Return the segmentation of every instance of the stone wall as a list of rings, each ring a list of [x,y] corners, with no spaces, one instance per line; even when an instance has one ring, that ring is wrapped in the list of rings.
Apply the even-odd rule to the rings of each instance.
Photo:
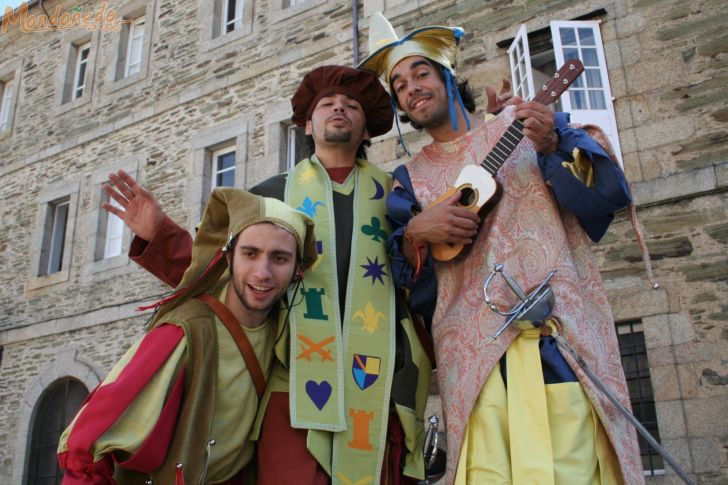
[[[145,8],[152,13],[147,69],[131,83],[114,80],[119,42],[117,33],[22,33],[15,25],[0,36],[0,74],[16,64],[20,82],[12,131],[0,139],[0,346],[0,416],[6,424],[0,432],[0,483],[21,483],[32,409],[43,387],[62,375],[75,376],[92,388],[142,330],[146,317],[133,312],[137,305],[159,298],[167,289],[122,256],[110,263],[94,261],[101,183],[106,172],[124,166],[150,188],[173,218],[191,229],[201,213],[201,154],[208,141],[225,132],[241,150],[235,185],[246,188],[279,171],[280,122],[289,119],[288,100],[303,74],[315,66],[331,63],[352,64],[353,54],[351,3],[312,0],[287,13],[273,0],[254,1],[250,26],[227,43],[208,36],[213,1],[158,1],[109,4],[120,9]],[[725,124],[728,119],[728,25],[720,1],[501,1],[365,0],[359,3],[359,49],[366,54],[369,15],[382,9],[401,34],[428,24],[461,25],[466,31],[459,57],[459,75],[471,81],[480,110],[484,104],[483,88],[509,74],[506,50],[495,44],[513,37],[522,21],[531,32],[548,27],[549,20],[572,19],[591,14],[600,20],[624,163],[646,232],[660,289],[650,290],[627,214],[621,212],[604,240],[594,247],[618,322],[641,319],[645,332],[662,442],[701,483],[721,483],[728,478],[727,384],[728,380],[728,257],[728,153]],[[44,201],[54,193],[72,194],[76,204],[69,263],[62,277],[36,277]],[[87,34],[93,45],[92,81],[80,102],[62,105],[60,92],[68,46]],[[373,142],[369,157],[387,169],[396,166],[405,156],[394,131]],[[429,142],[426,137],[404,126],[404,138],[412,151]],[[64,2],[63,8],[97,9],[97,2]],[[677,483],[669,470],[666,476],[650,478],[651,483]],[[125,235],[124,252],[128,249],[130,234]]]

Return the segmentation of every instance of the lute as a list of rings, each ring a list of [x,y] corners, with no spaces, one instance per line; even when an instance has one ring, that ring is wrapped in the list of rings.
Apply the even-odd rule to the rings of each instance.
[[[480,165],[470,165],[463,168],[453,186],[437,199],[431,203],[430,207],[440,204],[459,191],[461,194],[458,205],[477,213],[487,204],[491,206],[500,190],[495,179],[495,175],[524,137],[523,130],[524,126],[521,120],[515,119],[501,136]],[[533,101],[546,105],[553,103],[560,97],[584,70],[583,64],[577,59],[570,59],[563,65],[535,96]],[[441,261],[448,261],[456,257],[462,250],[465,245],[452,243],[430,244],[430,249],[435,259]]]

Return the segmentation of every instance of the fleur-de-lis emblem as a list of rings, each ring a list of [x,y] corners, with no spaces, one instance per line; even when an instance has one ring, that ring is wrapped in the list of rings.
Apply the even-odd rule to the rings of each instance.
[[[385,318],[385,315],[381,312],[376,310],[370,300],[365,307],[364,311],[358,310],[353,314],[352,319],[361,318],[363,322],[362,329],[367,330],[371,334],[377,330],[379,320]]]
[[[387,232],[381,228],[381,224],[380,220],[376,217],[372,217],[370,226],[365,224],[361,227],[361,231],[366,235],[372,237],[373,240],[377,242],[382,241],[387,239]]]
[[[319,206],[324,206],[323,202],[319,201],[314,202],[307,196],[302,203],[297,209],[312,218],[316,216],[316,211]]]

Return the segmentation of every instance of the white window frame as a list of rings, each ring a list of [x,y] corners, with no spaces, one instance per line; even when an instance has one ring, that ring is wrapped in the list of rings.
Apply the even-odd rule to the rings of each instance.
[[[296,130],[301,128],[294,124],[288,125],[286,130],[287,136],[287,153],[286,151],[287,162],[286,166],[288,171],[290,172],[300,160],[296,155],[297,150],[296,141]]]
[[[283,10],[284,9],[297,6],[302,4],[306,2],[308,0],[279,0],[282,2],[288,2],[288,5],[282,5]]]
[[[29,254],[35,255],[31,260],[26,287],[30,294],[35,294],[35,290],[69,281],[72,264],[75,243],[74,236],[77,214],[80,185],[80,179],[64,179],[52,183],[41,190],[37,197],[37,204],[36,220],[29,246]],[[55,239],[53,234],[54,222],[59,216],[54,210],[54,205],[59,206],[64,205],[68,200],[68,210],[65,223],[65,231],[63,237],[59,236],[57,226]],[[60,243],[62,238],[63,242],[60,261],[60,270],[48,274],[49,264],[51,260],[51,248]]]
[[[610,86],[607,67],[599,21],[551,21],[550,24],[555,58],[557,66],[563,65],[565,61],[562,43],[559,33],[559,28],[591,28],[595,45],[588,48],[594,47],[597,55],[598,67],[585,66],[585,70],[599,70],[604,97],[605,109],[578,109],[571,103],[572,89],[580,89],[577,85],[585,85],[587,81],[587,72],[582,73],[580,80],[561,96],[563,110],[570,113],[572,123],[594,124],[600,127],[604,131],[611,143],[620,164],[622,166],[622,156],[613,104],[613,99]],[[582,53],[582,46],[577,39],[577,46],[580,60],[584,61]]]
[[[221,18],[222,19],[221,34],[222,35],[241,29],[243,25],[244,5],[245,0],[223,0],[223,8]],[[233,18],[229,18],[228,14],[230,6],[230,2],[235,2],[234,6],[235,8]]]
[[[508,51],[511,73],[513,94],[520,97],[524,100],[529,101],[533,99],[535,94],[532,70],[530,59],[530,53],[527,34],[526,25],[522,23]]]
[[[0,101],[0,133],[5,131],[10,127],[11,121],[11,117],[10,115],[15,83],[14,78],[3,83],[2,84],[2,93]]]
[[[70,203],[70,198],[67,196],[63,198],[49,203],[48,207],[50,222],[48,229],[50,233],[43,236],[48,245],[47,250],[47,256],[44,261],[41,261],[41,274],[38,276],[46,276],[63,271],[65,239],[69,221]],[[65,218],[61,222],[61,217]]]
[[[230,187],[235,187],[235,171],[237,160],[237,153],[234,145],[213,151],[211,155],[211,168],[210,172],[211,176],[211,190],[212,190],[220,186],[217,182],[218,175],[232,171],[233,173],[233,185]],[[219,169],[219,158],[232,152],[234,156],[234,161],[231,167]]]
[[[577,109],[572,106],[571,99],[571,89],[585,82],[586,73],[582,74],[577,82],[568,89],[559,99],[562,111],[570,113],[570,118],[572,123],[597,125],[605,132],[615,152],[620,166],[622,166],[622,158],[612,98],[602,40],[599,28],[600,21],[550,21],[552,41],[554,46],[554,57],[557,69],[564,64],[564,55],[558,29],[562,27],[573,28],[588,28],[592,29],[595,45],[590,47],[594,47],[597,52],[598,66],[604,91],[606,110],[595,110]],[[511,68],[511,76],[515,94],[523,97],[521,91],[515,91],[517,85],[514,73],[514,65],[518,65],[516,61],[520,60],[516,55],[518,50],[516,44],[521,40],[524,53],[528,48],[528,38],[525,24],[522,24],[508,51]],[[534,86],[535,82],[529,54],[522,58],[529,81],[530,97],[523,99],[532,99],[535,93]]]
[[[129,26],[128,38],[127,42],[126,63],[124,73],[124,77],[128,77],[141,71],[144,55],[144,42],[146,22],[146,16],[141,16],[133,21]],[[133,59],[132,56],[135,51],[134,49],[135,43],[139,44],[136,52],[138,52],[138,59]]]
[[[109,212],[107,214],[104,247],[103,259],[109,259],[121,255],[122,251],[124,231],[124,222],[119,217]],[[113,207],[122,208],[114,198],[109,198],[108,201]]]
[[[91,42],[86,43],[76,47],[76,57],[74,77],[71,100],[75,100],[82,97],[86,86],[86,77],[88,73],[89,61],[91,54]],[[82,67],[83,65],[83,79],[80,79]],[[85,50],[87,54],[85,59],[82,58]]]

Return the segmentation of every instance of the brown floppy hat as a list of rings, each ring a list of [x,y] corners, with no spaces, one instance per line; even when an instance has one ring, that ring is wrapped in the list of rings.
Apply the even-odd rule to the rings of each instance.
[[[365,113],[368,132],[372,138],[386,133],[391,129],[393,121],[393,113],[389,95],[379,81],[375,73],[345,66],[328,65],[314,69],[305,76],[291,100],[293,112],[292,121],[302,128],[311,117],[311,113],[320,99],[328,94],[343,94],[359,102]]]

